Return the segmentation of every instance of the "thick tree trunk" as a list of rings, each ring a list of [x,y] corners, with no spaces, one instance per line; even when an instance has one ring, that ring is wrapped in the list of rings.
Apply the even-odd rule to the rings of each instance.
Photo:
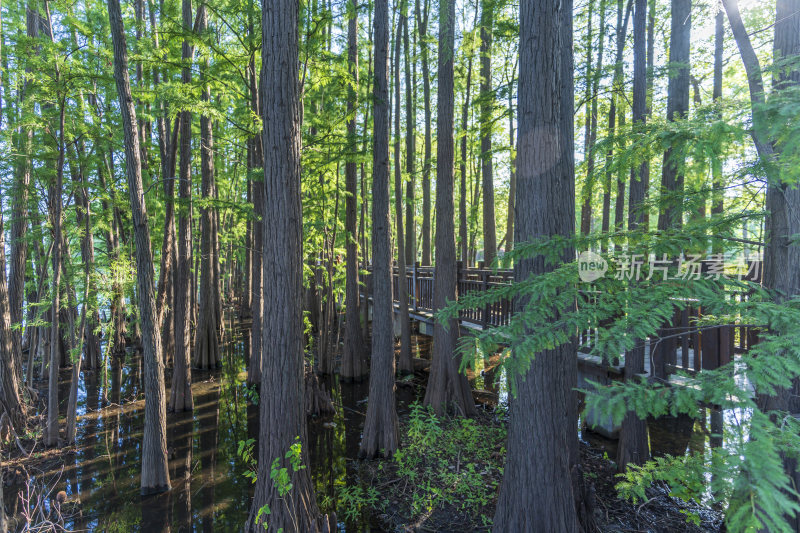
[[[438,58],[437,133],[436,228],[434,290],[434,310],[438,311],[456,299],[457,270],[454,223],[454,179],[453,174],[454,152],[454,71],[453,67],[455,22],[455,0],[441,0],[439,11],[440,32]],[[437,414],[451,412],[464,416],[471,416],[476,412],[468,379],[459,369],[460,358],[457,354],[457,341],[460,327],[456,319],[446,323],[436,320],[434,326],[432,366],[423,404],[431,406]]]
[[[484,261],[487,266],[493,263],[497,252],[493,171],[492,137],[493,121],[494,95],[492,88],[491,50],[492,44],[493,19],[493,0],[481,0],[480,42],[481,72],[481,165],[483,200],[483,219]]]
[[[713,85],[712,97],[714,103],[718,105],[722,95],[723,71],[723,61],[725,28],[724,19],[725,15],[721,4],[715,17],[715,35],[714,58]],[[724,187],[722,171],[723,158],[715,154],[712,158],[712,200],[711,215],[722,215],[724,211]],[[716,107],[715,112],[718,119],[721,119],[721,110]],[[718,246],[713,253],[721,253],[723,250]]]
[[[415,10],[420,37],[419,41],[422,64],[423,80],[423,90],[425,126],[424,154],[422,184],[423,194],[422,248],[421,264],[428,267],[431,263],[431,210],[430,187],[431,153],[432,148],[431,133],[431,121],[430,72],[428,54],[428,39],[427,32],[429,17],[429,0],[422,0],[422,9],[420,5],[420,0],[415,0]]]
[[[373,190],[372,225],[373,269],[372,281],[373,289],[372,354],[368,404],[362,440],[359,453],[363,457],[373,457],[380,453],[390,457],[398,447],[398,422],[395,407],[395,367],[392,316],[393,312],[391,263],[389,191],[389,126],[388,85],[388,49],[389,43],[388,0],[376,0],[374,12],[374,32],[375,52],[373,98],[374,103]]]
[[[11,425],[17,430],[21,430],[24,426],[24,406],[21,399],[19,380],[20,371],[16,367],[12,349],[12,334],[8,294],[5,275],[6,269],[5,244],[2,212],[0,212],[0,418],[7,414]],[[0,435],[5,435],[5,429],[0,425]],[[2,491],[2,483],[0,483],[0,491]],[[0,506],[0,515],[3,511]]]
[[[180,122],[179,202],[178,218],[177,266],[174,277],[174,327],[176,339],[174,355],[172,380],[168,410],[173,411],[189,411],[193,409],[193,403],[191,385],[191,371],[189,363],[191,347],[191,318],[192,284],[191,276],[192,254],[191,197],[192,193],[191,154],[192,117],[191,111],[182,111]],[[182,14],[183,30],[188,33],[192,31],[192,0],[182,0]],[[183,39],[182,58],[184,62],[190,62],[193,56],[191,44],[188,39]],[[185,66],[182,70],[182,82],[186,85],[191,83],[191,66]]]
[[[408,22],[404,14],[405,4],[400,5],[400,12],[394,44],[395,48],[394,61],[394,94],[395,98],[394,115],[394,172],[395,194],[396,233],[397,251],[399,308],[397,316],[400,332],[400,352],[397,364],[397,371],[406,374],[413,373],[413,364],[411,354],[411,345],[408,286],[406,280],[406,259],[405,250],[406,238],[413,241],[413,235],[404,235],[402,198],[403,186],[401,162],[400,115],[401,108],[400,73],[401,47],[403,26]]]
[[[166,409],[163,367],[160,362],[161,348],[155,309],[153,278],[153,263],[149,228],[142,179],[136,117],[130,86],[125,34],[122,22],[119,0],[109,0],[108,8],[114,52],[114,71],[123,122],[125,154],[129,194],[136,249],[137,289],[142,335],[142,343],[145,369],[145,416],[142,449],[141,493],[163,492],[170,488],[167,460],[166,431]]]
[[[550,236],[573,237],[575,220],[572,116],[573,112],[572,47],[572,2],[568,0],[521,3],[521,33],[518,113],[519,117],[518,186],[516,213],[515,241],[519,243]],[[493,531],[545,531],[576,532],[581,530],[576,510],[579,501],[572,483],[583,475],[578,471],[577,410],[574,388],[577,382],[576,350],[574,343],[567,343],[558,348],[534,354],[525,354],[512,348],[512,357],[533,358],[529,370],[522,376],[517,376],[517,395],[511,405],[506,465],[493,525]],[[540,257],[520,260],[515,266],[516,281],[527,280],[531,275],[542,274],[553,268]],[[564,261],[573,261],[573,252],[565,250]],[[516,301],[515,307],[524,305],[525,301]],[[544,159],[540,154],[552,154]]]
[[[258,442],[258,478],[250,514],[244,529],[249,532],[264,531],[263,522],[269,521],[269,531],[317,531],[314,522],[319,516],[309,469],[296,470],[289,465],[286,452],[299,440],[306,464],[306,423],[303,393],[304,362],[302,304],[302,266],[301,149],[298,44],[299,1],[295,0],[277,0],[264,5],[262,12],[262,91],[261,106],[263,126],[265,219],[263,248],[265,277],[268,271],[271,281],[264,286],[264,301],[271,304],[264,310],[263,325],[264,342],[260,394],[260,432]],[[269,474],[274,460],[288,469],[292,485],[289,497],[283,497]],[[267,504],[272,513],[260,517],[260,509]]]
[[[202,195],[204,202],[201,212],[201,275],[199,285],[199,310],[194,357],[194,367],[201,369],[212,369],[221,366],[219,342],[219,338],[222,327],[221,304],[221,282],[219,274],[219,251],[216,236],[216,210],[208,205],[216,196],[212,118],[204,114],[201,118],[201,153]],[[207,81],[208,60],[206,60],[201,75],[205,85],[202,98],[206,104],[210,104],[210,91]],[[201,5],[202,12],[199,17],[199,32],[205,31],[208,25],[207,9]]]
[[[353,85],[348,92],[348,114],[350,118],[347,123],[349,154],[345,166],[345,183],[347,194],[345,202],[346,260],[346,288],[345,303],[346,309],[344,342],[340,373],[344,380],[361,380],[367,372],[364,354],[364,347],[360,321],[359,308],[358,244],[356,231],[357,215],[357,164],[354,156],[357,150],[356,125],[356,111],[358,107],[357,95],[358,79],[358,54],[357,31],[358,21],[357,0],[349,0],[348,5],[348,70]]]
[[[646,82],[645,33],[647,0],[635,0],[633,23],[634,46],[633,53],[633,122],[636,131],[642,131],[645,123],[646,103]],[[646,420],[641,419],[633,412],[628,412],[623,421],[618,448],[617,465],[623,471],[630,463],[641,465],[649,459],[649,446]],[[648,185],[646,171],[647,161],[639,166],[638,173],[632,169],[630,184],[628,226],[631,231],[645,229],[643,209]],[[644,343],[640,342],[641,346],[629,351],[625,357],[625,379],[629,381],[636,379],[645,372],[644,364],[645,360]]]

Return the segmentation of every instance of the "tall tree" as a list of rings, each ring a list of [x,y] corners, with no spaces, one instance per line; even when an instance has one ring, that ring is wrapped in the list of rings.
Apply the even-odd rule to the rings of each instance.
[[[345,332],[340,374],[345,380],[360,379],[368,372],[365,366],[363,338],[360,323],[359,306],[358,245],[356,229],[357,217],[357,165],[355,157],[357,149],[356,124],[358,104],[358,43],[357,39],[358,21],[357,0],[350,0],[347,5],[348,25],[348,72],[350,77],[348,91],[348,116],[347,129],[349,154],[345,166],[345,184],[347,195],[345,202],[346,259]]]
[[[481,18],[480,25],[481,45],[480,49],[481,67],[481,167],[483,198],[483,222],[484,260],[487,266],[494,261],[497,252],[493,171],[492,135],[493,123],[494,93],[492,89],[492,64],[491,66],[494,0],[481,0]]]
[[[7,288],[6,275],[5,235],[2,212],[0,208],[0,419],[7,417],[11,426],[17,429],[22,429],[24,422],[24,407],[20,394],[19,377],[21,373],[13,354],[10,302]],[[5,509],[3,505],[2,493],[4,485],[2,478],[2,468],[0,468],[0,532],[6,527]],[[0,125],[2,125],[3,113],[2,104],[5,97],[2,74],[0,69]],[[0,31],[2,28],[2,6],[0,2]],[[0,58],[2,55],[2,38],[0,38]]]
[[[766,209],[767,213],[763,280],[764,286],[772,290],[778,303],[784,302],[800,293],[800,247],[796,243],[796,236],[800,231],[800,221],[797,216],[800,211],[800,189],[796,188],[797,176],[787,166],[782,173],[775,160],[782,154],[782,145],[771,138],[765,110],[767,101],[760,63],[740,14],[737,0],[722,0],[746,71],[750,95],[753,126],[752,135],[757,152],[767,171]],[[796,91],[800,84],[800,69],[797,64],[800,57],[800,0],[777,0],[773,48],[773,59],[776,66],[780,65],[773,76],[773,98],[780,99],[782,91]],[[794,379],[790,386],[774,391],[774,395],[760,395],[756,401],[761,409],[795,413],[800,409],[800,380]],[[796,459],[786,457],[784,461],[784,468],[794,487],[800,480]],[[800,516],[786,516],[792,531],[800,531]]]
[[[372,362],[370,376],[368,405],[359,455],[363,457],[373,457],[380,453],[391,456],[398,447],[398,422],[395,405],[394,383],[395,367],[393,340],[393,316],[391,262],[389,190],[389,121],[388,64],[389,30],[388,0],[375,0],[374,15],[374,74],[373,97],[374,106],[373,121],[373,156],[372,231],[373,263],[372,285],[373,307],[372,336]]]
[[[518,105],[519,147],[517,159],[518,184],[515,236],[516,243],[554,236],[572,237],[575,225],[573,140],[572,19],[573,6],[571,0],[549,0],[520,3],[520,63]],[[571,475],[578,456],[576,399],[573,391],[577,381],[576,349],[574,343],[567,343],[557,348],[533,354],[525,354],[512,347],[512,358],[532,358],[526,374],[515,377],[517,394],[511,404],[506,465],[493,525],[493,531],[547,531],[576,532],[580,530]],[[520,282],[553,269],[541,256],[519,260],[515,265],[515,279]],[[562,260],[573,260],[573,250],[565,250]],[[515,300],[515,308],[521,308],[526,302]]]
[[[118,94],[123,126],[127,181],[134,232],[137,275],[137,293],[141,325],[143,356],[144,360],[145,414],[142,448],[141,489],[143,494],[167,491],[171,488],[167,462],[165,389],[163,367],[160,363],[161,345],[156,317],[153,277],[153,263],[147,211],[144,198],[136,115],[131,92],[128,70],[127,48],[119,0],[108,0],[108,9],[114,56],[114,75]]]
[[[460,148],[461,152],[459,168],[460,181],[459,210],[459,234],[460,254],[459,258],[465,268],[469,265],[468,240],[467,199],[468,194],[467,183],[467,154],[469,131],[469,116],[472,76],[473,64],[473,55],[470,48],[469,56],[467,60],[467,67],[466,84],[464,94],[464,101],[462,105],[462,130],[460,142]]]
[[[403,26],[407,23],[405,0],[399,5],[399,13],[394,44],[394,80],[394,173],[396,226],[396,231],[398,278],[398,317],[400,332],[400,353],[397,365],[397,371],[404,373],[413,373],[413,364],[411,354],[411,345],[408,286],[406,279],[406,260],[405,249],[406,239],[411,240],[413,236],[404,234],[402,197],[403,191],[403,185],[401,161],[401,141],[400,137],[401,107],[400,72],[401,52]]]
[[[635,0],[633,23],[633,122],[635,131],[641,133],[645,124],[646,102],[647,98],[646,87],[646,64],[645,49],[647,0]],[[630,463],[640,465],[649,459],[649,446],[646,420],[640,419],[634,412],[628,412],[623,420],[618,449],[617,464],[622,470]],[[643,161],[637,169],[631,169],[628,223],[629,231],[646,230],[644,223],[644,205],[648,186],[646,169],[647,161]],[[634,380],[645,371],[644,365],[645,359],[644,342],[625,354],[625,380]]]
[[[306,449],[306,427],[303,391],[304,357],[302,297],[302,214],[300,189],[301,177],[300,159],[301,151],[299,64],[298,60],[299,4],[298,0],[278,0],[264,5],[262,11],[262,32],[261,115],[263,126],[265,215],[263,222],[263,264],[265,280],[263,295],[265,303],[262,330],[264,338],[270,341],[263,343],[259,408],[258,475],[254,498],[245,529],[249,532],[264,531],[263,523],[268,520],[270,531],[315,531],[318,511],[309,469],[291,467],[288,453],[298,438],[304,454]],[[275,460],[289,471],[292,497],[285,497],[270,475]],[[271,513],[262,515],[261,509],[268,505]]]
[[[687,118],[689,106],[690,64],[691,0],[672,0],[669,58],[669,75],[667,99],[667,118],[669,122]],[[680,229],[683,223],[683,208],[685,141],[676,137],[664,153],[660,191],[660,199],[658,229],[662,231]],[[667,374],[666,366],[675,356],[677,345],[677,338],[666,334],[653,358],[653,375],[663,379]]]
[[[191,313],[190,308],[192,295],[191,269],[192,263],[192,229],[191,220],[192,172],[191,163],[192,111],[182,110],[180,122],[180,144],[178,226],[177,266],[174,276],[174,289],[175,293],[174,310],[176,342],[175,346],[172,383],[168,408],[172,411],[189,411],[193,409],[193,402],[191,386],[191,371],[189,362],[191,347]],[[194,52],[188,36],[193,28],[192,0],[182,0],[182,20],[183,30],[186,34],[182,46],[182,83],[188,87],[192,80],[191,65]]]
[[[456,299],[457,273],[454,221],[454,66],[455,0],[441,0],[439,8],[439,26],[437,118],[436,228],[434,286],[434,310],[438,311]],[[466,416],[475,414],[475,407],[469,383],[465,375],[460,372],[456,349],[459,332],[458,320],[453,319],[445,323],[437,319],[434,328],[432,362],[430,375],[423,404],[432,406],[436,413],[452,412]]]
[[[406,139],[406,173],[407,177],[406,190],[406,202],[405,259],[406,265],[412,265],[417,261],[416,230],[415,190],[416,180],[416,115],[415,98],[416,66],[414,62],[414,71],[412,76],[412,52],[410,47],[408,5],[408,0],[404,0],[402,5],[404,22],[403,27],[403,35],[405,75]]]
[[[219,341],[219,337],[222,327],[221,304],[221,282],[219,274],[218,210],[209,205],[216,197],[213,126],[211,117],[204,112],[201,116],[201,185],[203,201],[201,208],[201,268],[198,323],[194,355],[194,367],[201,369],[212,369],[221,365]],[[207,55],[202,66],[201,76],[203,84],[202,101],[208,105],[211,100],[208,71],[209,61]],[[200,8],[198,30],[201,34],[208,29],[208,13],[204,3]]]
[[[415,0],[415,11],[419,33],[419,38],[423,78],[423,99],[425,122],[424,154],[422,179],[423,199],[422,246],[421,265],[426,266],[431,265],[431,211],[430,186],[431,154],[432,150],[431,129],[430,69],[428,55],[428,37],[427,33],[429,18],[429,0]]]

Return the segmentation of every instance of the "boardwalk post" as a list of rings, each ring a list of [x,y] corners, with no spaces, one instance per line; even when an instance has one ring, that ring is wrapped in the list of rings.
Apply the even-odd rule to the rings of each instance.
[[[415,261],[412,266],[412,288],[413,308],[415,312],[418,310],[417,289],[418,291],[417,284],[417,270],[419,266],[419,262]]]

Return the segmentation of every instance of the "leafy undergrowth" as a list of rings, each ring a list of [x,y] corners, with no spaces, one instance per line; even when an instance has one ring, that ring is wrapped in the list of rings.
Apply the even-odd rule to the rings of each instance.
[[[350,509],[368,505],[388,530],[397,531],[414,530],[439,531],[490,531],[503,469],[506,435],[505,423],[497,415],[484,412],[472,419],[437,417],[431,410],[415,402],[407,419],[401,420],[401,446],[392,459],[363,462],[361,476],[363,480],[373,479],[368,483],[370,488],[351,499]]]
[[[384,531],[479,532],[490,531],[505,461],[506,428],[504,412],[481,411],[472,419],[438,417],[420,404],[413,404],[409,415],[401,420],[401,447],[391,460],[361,461],[359,465],[359,484],[343,488],[339,496],[339,511],[346,520],[353,521],[367,514],[378,521]],[[616,466],[603,451],[581,442],[581,455],[584,474],[591,487],[595,519],[599,532],[643,531],[664,533],[678,531],[701,533],[721,531],[722,513],[675,498],[663,484],[655,483],[646,490],[645,500],[636,502],[623,500],[617,491],[623,478],[617,475]]]

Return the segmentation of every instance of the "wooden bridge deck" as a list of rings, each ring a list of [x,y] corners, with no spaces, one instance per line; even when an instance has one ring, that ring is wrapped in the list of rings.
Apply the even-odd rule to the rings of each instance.
[[[682,370],[693,373],[703,369],[714,369],[733,360],[736,355],[744,352],[757,341],[755,330],[733,324],[698,332],[693,325],[694,318],[700,316],[701,310],[691,305],[682,311],[676,312],[672,324],[666,325],[671,335],[677,335],[677,349],[670,354],[651,353],[651,345],[656,346],[655,339],[645,339],[645,369],[647,374],[652,373],[651,364],[655,356],[664,357],[668,371]],[[415,265],[407,266],[405,281],[409,296],[409,314],[412,319],[425,324],[433,324],[433,310],[434,268]],[[615,355],[611,364],[603,361],[601,357],[589,353],[597,334],[596,330],[586,329],[578,333],[579,351],[579,367],[598,378],[615,379],[622,375],[624,354]],[[509,284],[513,279],[513,270],[495,270],[480,268],[463,268],[459,263],[457,279],[457,294],[464,294],[487,291],[494,287]],[[504,300],[481,308],[464,309],[460,312],[459,321],[462,328],[474,330],[507,325],[513,312],[512,301]],[[398,268],[393,269],[393,294],[395,310],[399,309],[399,289]],[[371,269],[367,268],[365,283],[368,301],[372,286]]]

